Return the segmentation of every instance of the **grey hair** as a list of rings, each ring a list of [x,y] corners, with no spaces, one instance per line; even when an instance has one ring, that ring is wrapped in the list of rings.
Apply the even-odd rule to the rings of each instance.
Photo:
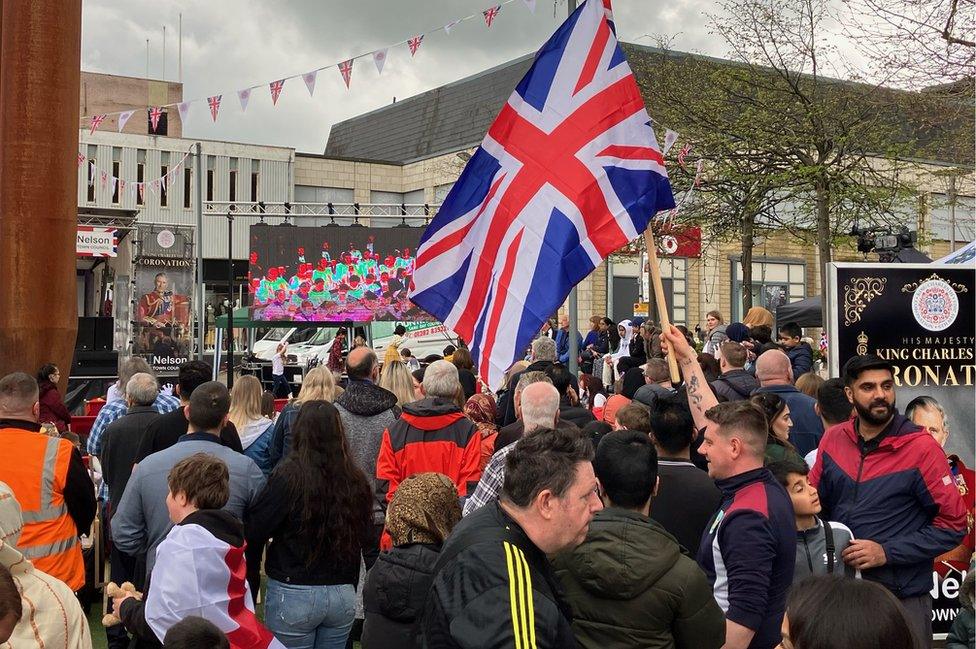
[[[132,356],[120,360],[119,369],[119,378],[118,387],[123,396],[126,396],[127,384],[133,376],[139,373],[144,373],[156,377],[149,363],[143,357],[137,356]]]
[[[948,434],[949,430],[949,424],[946,412],[939,402],[933,397],[926,395],[922,395],[915,398],[906,406],[905,413],[905,417],[911,420],[916,409],[920,408],[926,408],[935,410],[941,415],[943,422],[943,427]]]
[[[547,336],[541,336],[534,340],[531,345],[533,360],[538,361],[555,361],[557,358],[555,341]]]
[[[515,394],[520,394],[528,385],[539,382],[552,383],[551,378],[542,371],[527,371],[521,375],[515,389]]]
[[[559,408],[560,396],[556,388],[551,383],[537,382],[539,387],[533,388],[528,394],[524,393],[521,396],[521,412],[524,430],[529,431],[540,428],[547,429],[554,427]]]
[[[460,388],[457,367],[448,361],[438,360],[428,366],[424,374],[423,388],[426,395],[432,397],[439,397],[447,399],[453,399]]]
[[[151,406],[155,401],[159,392],[156,378],[149,373],[140,372],[133,375],[126,384],[125,389],[125,394],[128,401],[134,406]]]

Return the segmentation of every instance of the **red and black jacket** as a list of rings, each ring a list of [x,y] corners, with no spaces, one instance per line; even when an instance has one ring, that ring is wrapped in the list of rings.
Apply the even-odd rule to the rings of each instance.
[[[453,402],[440,398],[427,398],[405,405],[400,418],[384,431],[376,464],[377,498],[386,506],[402,481],[411,475],[424,472],[435,472],[443,474],[453,481],[461,498],[473,492],[480,478],[481,436],[476,427]]]
[[[946,456],[932,436],[897,413],[883,433],[876,448],[864,442],[855,429],[856,418],[829,428],[821,441],[816,463],[810,474],[810,480],[818,489],[825,519],[843,523],[851,529],[855,538],[875,541],[883,547],[887,561],[885,565],[863,571],[863,577],[881,583],[900,598],[915,597],[931,590],[932,559],[958,545],[966,534],[966,510],[951,474]]]

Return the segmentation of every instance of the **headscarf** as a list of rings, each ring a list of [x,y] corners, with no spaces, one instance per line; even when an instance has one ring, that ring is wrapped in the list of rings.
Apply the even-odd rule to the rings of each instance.
[[[464,413],[471,421],[475,423],[479,430],[484,436],[497,431],[496,419],[497,415],[497,409],[496,404],[493,398],[486,394],[479,393],[474,395],[468,399],[463,408]]]
[[[450,479],[439,473],[427,472],[412,475],[400,483],[389,505],[386,520],[386,529],[395,547],[412,543],[442,544],[461,517],[461,510],[457,491]]]
[[[740,343],[749,338],[749,328],[744,324],[739,322],[735,322],[728,325],[725,332],[729,340]]]
[[[622,396],[632,400],[637,390],[645,384],[644,371],[639,367],[633,367],[625,371],[623,378],[623,386],[621,392]]]
[[[747,312],[742,322],[750,328],[760,325],[772,327],[774,320],[772,313],[763,307],[757,306],[752,306]]]

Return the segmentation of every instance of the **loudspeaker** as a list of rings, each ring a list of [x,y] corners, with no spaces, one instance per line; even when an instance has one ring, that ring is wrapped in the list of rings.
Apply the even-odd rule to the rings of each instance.
[[[110,317],[98,317],[95,324],[94,339],[94,350],[99,352],[112,351],[114,348],[114,318]]]
[[[78,317],[78,328],[75,349],[77,351],[91,352],[95,350],[95,331],[97,318],[91,317]]]
[[[71,372],[71,377],[116,377],[118,370],[118,355],[117,351],[101,352],[88,352],[77,350],[74,356]]]

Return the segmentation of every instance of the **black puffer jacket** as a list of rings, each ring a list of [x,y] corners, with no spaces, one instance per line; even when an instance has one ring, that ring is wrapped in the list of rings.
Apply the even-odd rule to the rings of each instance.
[[[412,649],[421,647],[418,624],[432,579],[432,571],[439,555],[440,547],[427,544],[410,544],[394,548],[389,552],[381,553],[376,563],[368,573],[363,593],[365,617],[361,642],[363,649]]]
[[[758,380],[751,374],[743,369],[733,369],[724,373],[717,379],[710,384],[714,393],[719,397],[723,397],[728,401],[736,401],[745,400],[749,398],[752,392],[760,387]]]

